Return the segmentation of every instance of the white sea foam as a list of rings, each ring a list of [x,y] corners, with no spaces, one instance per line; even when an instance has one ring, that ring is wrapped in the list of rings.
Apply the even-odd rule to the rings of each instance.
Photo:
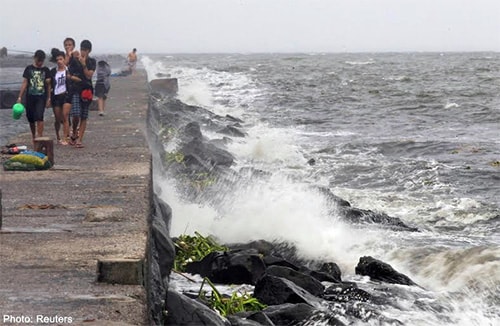
[[[235,154],[239,161],[251,162],[255,164],[263,163],[272,164],[280,163],[285,166],[296,165],[301,165],[305,163],[305,159],[300,152],[298,147],[294,140],[294,135],[289,130],[276,128],[272,129],[268,128],[265,124],[260,124],[252,127],[247,130],[248,136],[243,139],[235,139],[232,143],[228,145],[228,149]]]
[[[445,106],[443,107],[446,109],[457,108],[461,106],[456,103],[451,102],[447,102]]]
[[[360,254],[359,249],[368,247],[376,241],[370,233],[363,235],[358,233],[345,224],[330,216],[328,208],[331,204],[318,192],[313,191],[309,186],[291,182],[277,173],[267,182],[257,182],[246,185],[230,193],[226,193],[224,203],[219,207],[212,207],[205,205],[185,203],[177,195],[171,181],[159,181],[162,188],[162,199],[169,203],[174,212],[171,227],[172,237],[185,233],[192,234],[197,231],[207,235],[213,235],[225,243],[245,242],[262,239],[270,241],[282,241],[295,244],[301,256],[313,259],[324,259],[338,262],[343,268],[352,270]]]
[[[366,61],[345,61],[346,64],[353,65],[365,65],[374,64],[375,62],[374,60],[370,59]]]
[[[427,289],[418,300],[407,300],[398,308],[389,308],[383,313],[410,325],[496,325],[499,321],[498,313],[490,310],[498,301],[499,267],[500,252],[492,237],[485,239],[476,234],[454,231],[456,227],[475,227],[475,223],[492,218],[494,213],[484,209],[483,204],[473,199],[455,196],[453,187],[441,176],[452,168],[431,158],[394,162],[380,154],[375,145],[369,148],[372,143],[342,148],[339,143],[323,143],[330,137],[335,137],[344,144],[354,131],[321,131],[288,127],[275,128],[260,122],[253,106],[263,93],[245,74],[218,71],[202,68],[170,67],[154,65],[161,72],[179,78],[181,100],[206,107],[218,114],[228,114],[245,119],[246,138],[234,138],[227,148],[236,158],[236,169],[249,166],[260,168],[273,174],[270,178],[254,180],[226,193],[221,190],[221,196],[225,199],[220,206],[214,207],[207,203],[188,204],[176,194],[172,180],[160,181],[163,199],[173,207],[172,235],[197,232],[214,235],[224,242],[242,242],[258,239],[289,241],[297,246],[300,254],[308,258],[331,259],[340,265],[345,279],[360,280],[353,272],[360,256],[371,255],[388,263]],[[311,188],[310,184],[332,185],[339,170],[351,179],[331,190],[357,207],[383,212],[420,227],[421,232],[396,232],[380,229],[376,226],[359,229],[341,222],[331,215],[331,205],[323,195]],[[325,161],[319,160],[316,169],[324,169],[324,173],[313,173],[314,168],[307,166],[305,156],[315,148]],[[404,73],[395,72],[394,81],[406,81]],[[450,109],[460,106],[456,103],[446,103],[443,108]],[[364,180],[379,184],[365,187]],[[359,60],[347,64],[370,64]],[[361,173],[350,173],[353,168],[359,168]],[[350,187],[351,180],[357,182],[356,187]],[[371,165],[379,167],[372,172]],[[331,150],[320,152],[324,147]]]

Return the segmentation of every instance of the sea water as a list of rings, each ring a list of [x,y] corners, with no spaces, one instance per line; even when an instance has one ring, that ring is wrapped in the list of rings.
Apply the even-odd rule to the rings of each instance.
[[[344,280],[352,280],[371,293],[393,296],[398,303],[378,308],[384,318],[348,320],[339,310],[339,318],[347,323],[378,325],[393,317],[408,325],[496,325],[500,324],[500,141],[500,53],[365,53],[361,54],[243,54],[151,55],[142,58],[150,80],[158,76],[178,78],[179,86],[178,98],[188,104],[201,106],[221,115],[229,114],[240,119],[247,136],[233,139],[227,148],[236,158],[233,169],[239,171],[249,167],[271,172],[270,179],[241,183],[237,190],[218,194],[223,200],[191,203],[177,194],[171,180],[158,181],[162,196],[173,208],[172,236],[196,231],[215,236],[224,242],[241,242],[260,239],[292,242],[304,258],[331,260],[340,265]],[[327,200],[310,185],[327,187],[356,207],[384,212],[418,228],[421,232],[398,232],[374,226],[354,227],[333,216]],[[380,286],[353,272],[360,256],[370,255],[386,262],[418,283],[422,287]],[[212,139],[221,136],[204,131]]]

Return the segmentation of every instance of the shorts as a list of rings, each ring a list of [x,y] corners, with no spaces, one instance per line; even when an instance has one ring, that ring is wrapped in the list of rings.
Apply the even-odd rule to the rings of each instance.
[[[71,100],[72,105],[70,113],[71,118],[72,117],[78,117],[85,120],[88,119],[91,101],[85,102],[81,100],[79,95],[77,94],[73,94],[72,101]]]
[[[26,116],[29,123],[33,123],[37,121],[44,121],[44,116],[46,101],[46,97],[44,96],[28,95],[26,98]]]
[[[76,94],[78,94],[73,90],[69,91],[65,93],[66,94],[65,99],[65,103],[72,104],[73,100],[73,96]]]
[[[61,93],[63,94],[60,94],[52,96],[51,100],[52,102],[52,107],[62,107],[63,105],[66,101],[66,93]]]
[[[96,83],[95,88],[95,96],[99,97],[97,98],[102,98],[106,99],[107,97],[107,95],[110,89],[110,87],[106,87],[104,84],[100,83]]]

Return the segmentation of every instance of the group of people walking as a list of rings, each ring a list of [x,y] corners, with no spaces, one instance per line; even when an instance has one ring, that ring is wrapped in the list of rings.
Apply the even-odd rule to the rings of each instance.
[[[17,102],[22,103],[23,96],[26,92],[25,106],[27,119],[29,123],[33,140],[37,137],[42,137],[44,129],[44,117],[45,109],[51,107],[53,108],[57,142],[62,145],[72,145],[76,148],[84,148],[83,141],[89,115],[90,105],[95,94],[98,98],[99,115],[103,116],[106,97],[110,89],[110,80],[111,70],[107,62],[102,60],[98,62],[90,56],[92,49],[92,43],[88,40],[82,40],[79,51],[75,49],[75,39],[68,37],[63,42],[65,52],[56,48],[52,48],[50,61],[56,63],[56,67],[50,70],[45,65],[46,53],[42,50],[37,50],[34,55],[32,64],[26,67],[23,73],[23,80]],[[94,89],[92,81],[93,75],[97,70],[97,80]],[[60,133],[62,125],[62,136]]]

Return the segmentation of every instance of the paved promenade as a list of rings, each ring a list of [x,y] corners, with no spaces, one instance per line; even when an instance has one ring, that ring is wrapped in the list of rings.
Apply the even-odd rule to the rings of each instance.
[[[135,76],[113,78],[105,117],[99,117],[96,111],[91,111],[82,149],[54,144],[55,165],[51,170],[27,172],[0,170],[0,186],[2,193],[2,228],[0,232],[0,324],[9,325],[9,321],[22,321],[16,324],[43,325],[147,325],[145,291],[142,285],[116,285],[97,282],[97,260],[122,258],[139,259],[145,256],[149,202],[150,156],[145,134],[148,91],[145,71],[138,71]],[[45,136],[55,138],[52,109],[46,112]],[[10,142],[31,147],[29,134],[21,134]],[[2,155],[2,162],[9,157]]]

